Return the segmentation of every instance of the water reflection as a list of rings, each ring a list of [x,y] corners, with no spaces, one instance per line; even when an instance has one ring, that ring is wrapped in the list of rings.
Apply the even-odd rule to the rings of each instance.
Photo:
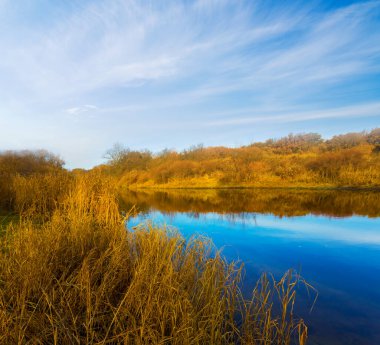
[[[193,190],[173,190],[157,191],[149,190],[137,191],[127,190],[121,195],[121,199],[127,209],[136,205],[141,212],[148,212],[152,209],[156,209],[162,212],[191,212],[195,215],[201,213],[216,212],[220,214],[269,213],[280,217],[285,216],[300,216],[310,214],[337,217],[345,217],[355,215],[374,217],[380,217],[380,193],[373,191],[347,191],[325,190],[300,190],[266,189],[197,189]]]
[[[228,259],[234,260],[241,259],[245,264],[245,291],[247,295],[262,271],[269,271],[278,276],[291,267],[301,270],[304,277],[319,290],[319,297],[313,312],[309,313],[310,304],[306,294],[301,295],[300,304],[302,314],[310,326],[310,344],[380,344],[380,218],[376,218],[380,213],[380,194],[373,192],[302,191],[266,190],[194,190],[196,191],[141,192],[130,192],[123,197],[125,209],[135,204],[141,212],[134,218],[129,221],[128,226],[132,227],[147,220],[160,224],[169,224],[179,229],[184,236],[188,237],[197,232],[211,237],[218,247],[224,247],[224,253]]]

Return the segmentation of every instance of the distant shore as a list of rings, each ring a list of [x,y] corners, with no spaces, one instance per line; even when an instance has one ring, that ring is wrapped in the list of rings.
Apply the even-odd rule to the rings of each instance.
[[[314,190],[321,191],[325,190],[348,191],[371,191],[380,192],[380,186],[238,186],[204,186],[168,186],[158,185],[156,186],[127,186],[126,188],[130,190],[220,190],[226,189],[231,190],[235,189],[238,190]]]

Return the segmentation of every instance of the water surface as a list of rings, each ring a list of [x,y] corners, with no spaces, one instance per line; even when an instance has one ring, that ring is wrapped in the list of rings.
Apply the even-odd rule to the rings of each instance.
[[[186,238],[196,233],[210,236],[218,247],[223,247],[224,255],[231,260],[242,260],[245,264],[245,272],[244,285],[247,296],[262,272],[271,272],[278,278],[288,269],[293,268],[302,273],[303,277],[318,290],[319,295],[316,304],[311,312],[312,299],[307,298],[305,291],[300,291],[299,312],[309,325],[310,340],[308,344],[380,344],[380,193],[366,191],[356,192],[348,191],[268,190],[192,190],[157,192],[150,191],[138,192],[128,191],[123,197],[126,209],[135,205],[140,213],[129,221],[128,227],[132,227],[145,221],[152,221],[159,226],[163,224],[177,228]]]

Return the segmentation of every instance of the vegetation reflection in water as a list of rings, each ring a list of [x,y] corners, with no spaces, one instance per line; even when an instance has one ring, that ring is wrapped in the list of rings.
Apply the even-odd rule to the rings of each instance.
[[[201,213],[216,212],[220,214],[253,213],[268,213],[278,216],[300,216],[309,214],[336,217],[343,217],[355,215],[374,217],[380,217],[380,193],[375,191],[321,190],[309,190],[271,189],[176,189],[159,191],[146,189],[137,191],[127,190],[121,196],[121,200],[127,209],[136,206],[139,212],[148,212],[153,209],[163,212],[194,212]]]
[[[318,290],[319,296],[313,311],[309,313],[311,300],[306,293],[300,296],[299,303],[300,311],[310,326],[310,344],[376,344],[380,342],[380,241],[380,193],[327,190],[322,191],[273,189],[249,190],[208,190],[128,191],[122,199],[129,200],[128,207],[134,205],[141,213],[129,221],[129,228],[146,221],[177,227],[187,238],[198,232],[207,235],[219,247],[223,247],[223,253],[231,260],[241,259],[245,265],[245,286],[247,293],[262,272],[273,272],[278,278],[289,266],[300,270],[305,279]]]

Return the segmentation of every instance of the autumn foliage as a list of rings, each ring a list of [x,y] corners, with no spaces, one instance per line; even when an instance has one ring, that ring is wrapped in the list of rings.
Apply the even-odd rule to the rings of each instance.
[[[96,169],[118,177],[122,186],[137,187],[218,187],[250,186],[265,187],[380,187],[380,128],[367,132],[350,133],[336,136],[328,140],[323,140],[319,134],[313,133],[290,135],[276,140],[272,139],[237,148],[195,146],[187,150],[180,152],[165,150],[157,154],[153,154],[147,151],[133,151],[117,145],[109,151],[108,163]]]

